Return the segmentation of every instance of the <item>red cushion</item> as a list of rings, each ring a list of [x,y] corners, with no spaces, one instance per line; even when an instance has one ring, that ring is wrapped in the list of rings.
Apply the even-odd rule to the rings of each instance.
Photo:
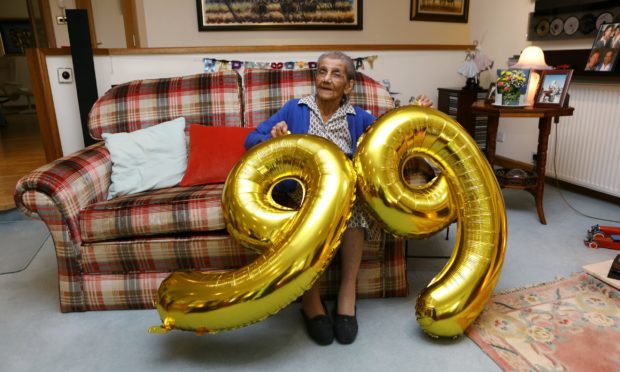
[[[221,183],[225,182],[227,175],[246,150],[243,145],[246,137],[254,128],[227,127],[217,126],[217,127],[192,124],[189,130],[189,157],[186,171],[183,178],[180,183],[180,186],[188,186]]]

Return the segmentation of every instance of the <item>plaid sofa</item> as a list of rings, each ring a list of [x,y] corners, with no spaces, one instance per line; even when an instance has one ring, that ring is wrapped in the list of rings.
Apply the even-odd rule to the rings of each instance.
[[[57,257],[60,309],[64,312],[98,310],[152,308],[160,282],[174,270],[226,270],[244,266],[256,258],[256,254],[242,247],[227,234],[221,210],[222,184],[188,187],[174,187],[127,195],[110,200],[106,199],[111,177],[111,156],[102,141],[68,156],[56,160],[34,171],[19,181],[15,192],[16,205],[27,214],[41,218],[48,226],[54,242]],[[172,78],[139,80],[116,86],[100,97],[91,110],[89,118],[89,132],[92,137],[100,140],[102,133],[130,132],[183,116],[190,123],[214,126],[255,126],[275,112],[288,99],[313,93],[314,70],[269,70],[249,69],[244,71],[243,80],[235,70]],[[408,292],[403,241],[384,236],[380,241],[366,242],[358,283],[359,297],[405,296]],[[355,90],[351,98],[353,102],[378,116],[392,107],[392,101],[384,87],[361,73],[357,73]],[[321,288],[325,295],[332,296],[338,291],[339,265],[334,263],[322,278]]]

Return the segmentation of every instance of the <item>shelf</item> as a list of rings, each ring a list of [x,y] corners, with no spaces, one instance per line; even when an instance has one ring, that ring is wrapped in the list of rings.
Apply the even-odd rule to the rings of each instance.
[[[588,71],[584,71],[584,68],[591,51],[591,49],[574,49],[572,50],[548,50],[544,51],[546,63],[551,66],[557,67],[563,65],[568,65],[570,69],[574,70],[572,78],[573,81],[611,82],[620,84],[620,64],[617,60],[614,71],[608,72]]]

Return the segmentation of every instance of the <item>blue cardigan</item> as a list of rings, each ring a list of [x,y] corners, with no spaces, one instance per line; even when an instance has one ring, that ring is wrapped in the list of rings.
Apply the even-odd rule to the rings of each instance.
[[[255,128],[246,138],[245,143],[245,148],[248,149],[259,143],[271,138],[271,130],[279,121],[286,121],[289,131],[293,134],[303,134],[308,133],[310,120],[310,110],[308,106],[304,104],[299,104],[299,99],[292,99],[285,104],[281,109],[268,119]],[[358,140],[367,127],[373,123],[376,118],[359,107],[353,106],[356,114],[347,114],[348,127],[352,140],[352,150],[354,154],[355,152]],[[353,154],[347,154],[349,157]]]

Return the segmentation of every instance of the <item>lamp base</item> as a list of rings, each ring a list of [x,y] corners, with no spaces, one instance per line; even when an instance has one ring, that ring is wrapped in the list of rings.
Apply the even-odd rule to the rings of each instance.
[[[467,78],[466,83],[467,84],[463,87],[461,88],[464,90],[482,90],[482,88],[479,84],[479,81],[477,77],[473,77],[471,78]]]

